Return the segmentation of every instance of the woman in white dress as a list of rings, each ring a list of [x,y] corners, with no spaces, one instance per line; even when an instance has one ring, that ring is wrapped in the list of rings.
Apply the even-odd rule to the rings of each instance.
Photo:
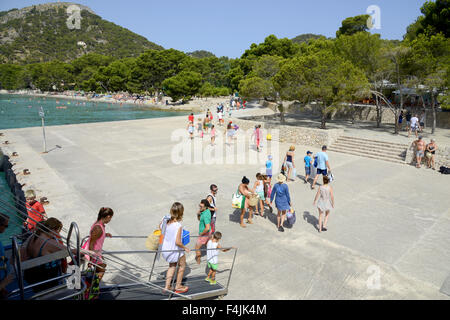
[[[327,231],[327,224],[330,211],[334,208],[334,199],[333,190],[329,183],[329,179],[327,176],[323,176],[323,185],[319,189],[316,195],[313,204],[315,207],[317,201],[317,207],[319,211],[319,221],[318,230],[320,234],[322,230],[323,231]],[[323,221],[323,216],[325,212],[325,220]],[[323,222],[323,226],[322,223]]]
[[[161,250],[163,258],[169,263],[169,268],[167,272],[165,288],[167,290],[173,291],[171,283],[178,263],[179,265],[175,288],[175,293],[184,293],[188,291],[188,287],[181,284],[186,266],[186,259],[184,251],[189,252],[188,248],[184,246],[181,239],[182,235],[182,227],[181,223],[184,211],[183,205],[176,201],[172,206],[170,213],[171,217],[167,224],[164,235],[164,238]],[[172,250],[174,251],[163,252],[166,250]]]

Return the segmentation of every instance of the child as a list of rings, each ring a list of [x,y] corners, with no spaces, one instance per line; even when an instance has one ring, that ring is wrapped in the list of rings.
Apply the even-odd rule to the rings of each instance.
[[[203,139],[204,134],[203,133],[203,124],[201,118],[198,118],[197,129],[197,131],[200,137]]]
[[[214,141],[215,142],[216,133],[215,128],[214,124],[213,126],[212,124],[211,131],[211,146],[214,146],[215,145]]]
[[[311,151],[307,151],[307,157],[306,155],[304,159],[305,165],[305,179],[304,183],[307,184],[308,182],[308,180],[311,174],[311,169],[313,162],[312,157],[312,153]]]
[[[40,202],[36,200],[36,195],[34,190],[27,190],[25,194],[26,202],[26,206],[28,217],[27,221],[23,224],[31,231],[36,231],[36,224],[46,220],[47,216],[44,208]]]
[[[273,210],[270,204],[271,190],[272,192],[271,179],[267,175],[263,175],[264,188],[265,204],[267,204],[269,207],[271,214],[273,211]]]
[[[193,122],[189,122],[188,127],[188,131],[191,139],[195,138],[193,136],[195,127],[194,126]]]
[[[257,172],[256,176],[256,180],[254,185],[253,192],[257,194],[259,198],[259,211],[260,211],[259,215],[264,218],[264,203],[265,199],[264,186],[263,175]],[[257,205],[256,208],[256,213],[254,214],[257,214]]]
[[[220,232],[216,231],[212,236],[210,240],[207,243],[207,264],[210,269],[210,270],[206,279],[205,280],[209,282],[211,285],[215,285],[217,283],[215,279],[215,277],[218,267],[218,250],[219,248],[223,252],[229,251],[231,249],[222,249],[221,245],[219,244],[220,238],[221,240],[222,235]]]
[[[268,161],[266,161],[266,174],[271,180],[272,176],[272,165],[273,167],[272,159],[273,159],[272,155],[269,155],[268,157]]]

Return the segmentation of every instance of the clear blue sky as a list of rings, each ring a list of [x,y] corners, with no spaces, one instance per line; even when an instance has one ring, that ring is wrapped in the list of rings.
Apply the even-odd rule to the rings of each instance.
[[[255,0],[132,0],[79,0],[75,2],[89,7],[101,17],[141,35],[165,48],[172,48],[187,52],[197,50],[208,50],[219,56],[239,57],[253,43],[262,43],[267,35],[274,34],[280,38],[286,37],[291,38],[304,33],[322,34],[328,37],[334,37],[337,30],[341,25],[342,20],[348,17],[366,13],[367,6],[376,5],[381,8],[381,29],[372,31],[380,33],[383,39],[402,39],[408,25],[420,15],[420,8],[426,0]],[[0,0],[0,11],[57,1],[25,0]]]

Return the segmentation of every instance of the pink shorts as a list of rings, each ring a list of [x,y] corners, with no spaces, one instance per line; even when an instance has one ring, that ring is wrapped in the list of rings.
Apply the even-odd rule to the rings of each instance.
[[[206,235],[208,236],[200,236],[197,240],[197,244],[200,245],[206,245],[206,244],[210,238],[210,235]]]

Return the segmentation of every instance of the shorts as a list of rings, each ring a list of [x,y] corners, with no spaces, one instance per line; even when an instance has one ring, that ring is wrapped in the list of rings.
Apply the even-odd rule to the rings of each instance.
[[[290,162],[286,161],[286,164],[287,168],[291,168],[292,170],[293,166],[292,162]]]
[[[415,127],[411,127],[411,131],[414,132],[419,129],[418,128],[417,126],[413,126]]]
[[[264,201],[265,199],[264,192],[257,192],[258,195],[260,199]]]
[[[420,126],[423,127],[425,126],[425,123],[424,122],[420,122]]]
[[[209,268],[213,270],[213,271],[217,271],[218,268],[218,264],[213,264],[209,262],[207,264]]]
[[[411,125],[410,124],[410,121],[406,121],[407,126]]]
[[[305,175],[311,175],[311,167],[305,167]]]
[[[206,235],[208,236],[199,236],[197,240],[197,244],[200,245],[206,245],[210,238],[210,234]]]
[[[327,169],[325,169],[323,170],[318,168],[317,171],[317,175],[323,174],[321,175],[326,176],[327,176],[328,172],[327,173]]]
[[[417,157],[423,157],[424,155],[424,151],[417,151],[416,154]]]

